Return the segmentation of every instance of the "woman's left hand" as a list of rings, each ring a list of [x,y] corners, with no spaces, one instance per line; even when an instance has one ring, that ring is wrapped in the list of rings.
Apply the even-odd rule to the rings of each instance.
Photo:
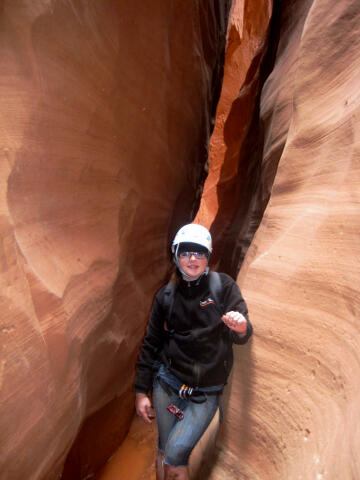
[[[233,311],[232,311],[225,313],[222,317],[222,321],[232,330],[243,336],[246,334],[247,329],[247,325],[246,318],[239,312]]]

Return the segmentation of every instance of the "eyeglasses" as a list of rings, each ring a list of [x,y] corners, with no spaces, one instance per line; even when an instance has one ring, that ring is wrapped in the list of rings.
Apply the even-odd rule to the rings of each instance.
[[[195,258],[199,259],[203,259],[207,258],[207,254],[204,252],[193,252],[183,251],[185,252],[181,252],[179,255],[180,258],[190,258],[191,256],[195,256]]]

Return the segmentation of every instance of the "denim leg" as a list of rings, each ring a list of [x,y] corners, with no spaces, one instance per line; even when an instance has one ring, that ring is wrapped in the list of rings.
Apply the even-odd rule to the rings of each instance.
[[[193,449],[202,436],[216,413],[218,406],[218,395],[209,395],[205,403],[197,404],[187,400],[182,400],[178,407],[184,411],[184,419],[180,421],[176,420],[170,432],[166,443],[164,464],[175,466],[184,466],[188,465],[189,457]]]
[[[170,395],[162,388],[157,380],[155,380],[153,388],[153,399],[156,416],[156,419],[158,431],[158,450],[164,453],[167,440],[172,429],[178,420],[175,416],[168,411],[167,408],[170,403],[175,403],[180,399],[174,392]]]

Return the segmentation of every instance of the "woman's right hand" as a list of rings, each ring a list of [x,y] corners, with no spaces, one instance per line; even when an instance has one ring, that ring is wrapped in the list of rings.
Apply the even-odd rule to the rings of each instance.
[[[144,393],[136,393],[136,398],[135,405],[137,414],[147,423],[150,424],[152,419],[154,418],[153,410],[151,404],[151,402],[148,396]]]

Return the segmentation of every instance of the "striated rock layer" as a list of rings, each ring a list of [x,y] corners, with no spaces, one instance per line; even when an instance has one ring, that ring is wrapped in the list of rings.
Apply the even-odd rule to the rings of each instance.
[[[211,478],[266,480],[310,479],[353,480],[360,477],[360,409],[360,327],[359,323],[360,197],[360,61],[360,6],[358,0],[306,0],[281,3],[280,36],[274,68],[263,88],[260,101],[260,116],[264,133],[261,178],[253,196],[259,206],[266,200],[275,176],[270,201],[238,279],[248,304],[256,332],[252,344],[238,353],[229,397],[225,432],[220,445],[219,457]],[[255,209],[251,220],[232,226],[242,234],[251,230],[255,215]],[[235,248],[244,239],[234,236],[228,246]]]
[[[94,0],[64,0],[20,1],[4,0],[0,11],[1,105],[0,129],[1,133],[1,252],[1,456],[0,475],[3,480],[58,479],[74,439],[79,438],[68,459],[62,479],[83,479],[106,460],[126,433],[133,410],[132,384],[135,360],[154,292],[164,280],[169,266],[167,255],[168,240],[180,223],[189,221],[198,204],[202,183],[206,174],[207,147],[220,87],[229,1],[189,2]]]
[[[67,456],[63,479],[84,479],[101,464],[125,436],[133,410],[132,386],[134,364],[153,294],[165,278],[168,270],[167,245],[173,231],[196,211],[206,168],[207,146],[220,86],[228,2],[140,2],[80,0],[3,1],[0,15],[1,55],[1,239],[1,452],[0,477],[5,480],[51,480],[60,477]],[[229,38],[237,47],[237,32],[244,32],[239,43],[251,67],[245,79],[234,83],[218,117],[224,122],[224,142],[218,146],[226,158],[219,174],[217,199],[210,198],[204,221],[217,214],[213,224],[219,269],[235,274],[272,195],[238,279],[248,304],[255,331],[253,342],[237,351],[235,367],[225,400],[226,419],[209,479],[296,480],[352,480],[360,477],[359,446],[360,359],[358,267],[360,256],[359,236],[360,170],[360,63],[360,7],[357,0],[301,0],[276,3],[267,55],[260,36],[267,28],[269,5],[265,0],[256,12],[253,37],[247,33],[253,23],[233,17]],[[251,3],[235,2],[233,13],[252,10]],[[235,65],[243,65],[233,52],[227,51]],[[253,38],[254,44],[246,51],[245,38]]]

